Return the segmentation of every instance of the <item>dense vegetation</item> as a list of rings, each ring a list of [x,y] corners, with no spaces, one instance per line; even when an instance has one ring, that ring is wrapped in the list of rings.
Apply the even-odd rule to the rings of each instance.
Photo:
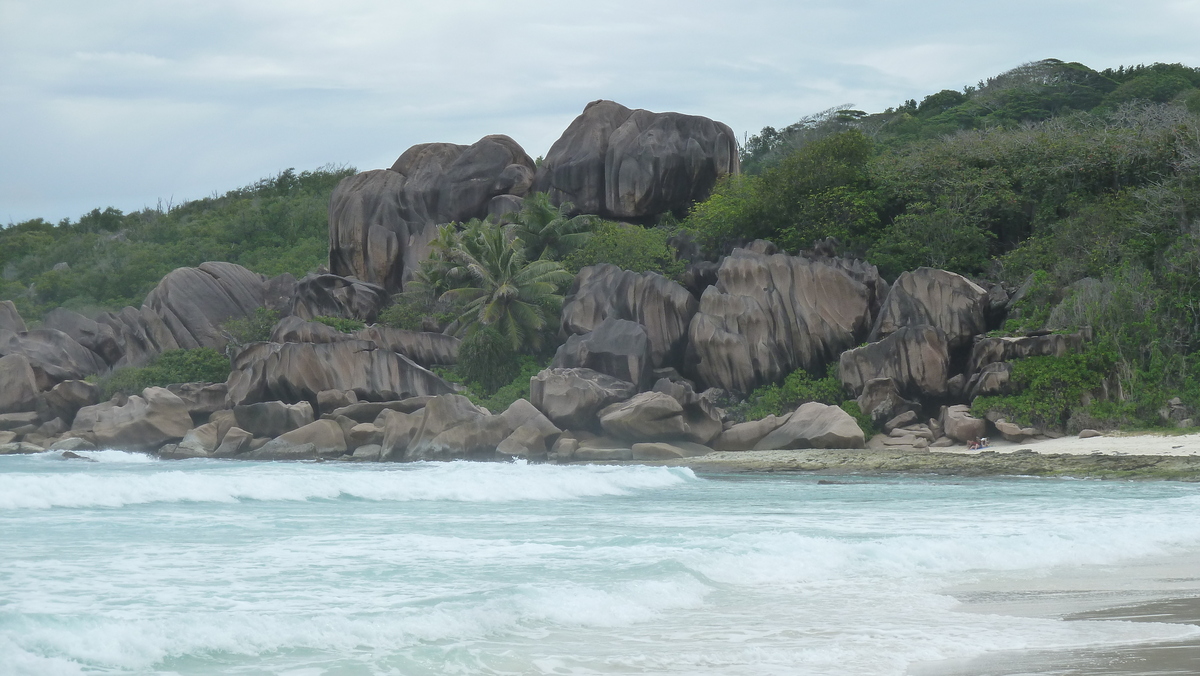
[[[285,272],[301,276],[327,263],[328,234],[327,215],[329,197],[336,183],[356,170],[346,167],[327,167],[298,173],[291,169],[219,196],[125,214],[114,208],[96,209],[74,221],[66,219],[55,225],[38,218],[0,228],[0,300],[13,299],[25,318],[37,318],[53,307],[64,306],[78,310],[113,309],[128,305],[137,306],[164,275],[176,268],[214,260],[234,262],[270,277]]]
[[[105,376],[88,378],[98,384],[101,389],[103,398],[107,399],[118,393],[128,395],[140,394],[146,387],[163,387],[176,383],[201,382],[225,382],[231,370],[230,359],[210,347],[185,350],[172,350],[161,353],[143,367],[118,369]]]
[[[709,200],[695,206],[685,224],[714,256],[737,242],[764,237],[793,252],[831,236],[848,252],[867,258],[888,278],[923,265],[948,269],[1025,292],[1006,329],[1017,332],[1041,328],[1068,330],[1091,325],[1105,359],[1044,360],[1021,366],[1016,374],[1019,393],[994,404],[1026,419],[1066,420],[1074,411],[1053,411],[1024,393],[1058,387],[1028,369],[1075,373],[1090,369],[1088,378],[1072,376],[1071,382],[1089,384],[1115,373],[1120,402],[1107,408],[1107,419],[1126,424],[1154,424],[1163,402],[1176,395],[1196,411],[1200,397],[1200,70],[1171,63],[1096,71],[1079,64],[1047,60],[1026,65],[958,92],[946,90],[874,115],[847,109],[830,110],[780,130],[767,128],[750,140],[743,154],[744,174],[723,181]]]

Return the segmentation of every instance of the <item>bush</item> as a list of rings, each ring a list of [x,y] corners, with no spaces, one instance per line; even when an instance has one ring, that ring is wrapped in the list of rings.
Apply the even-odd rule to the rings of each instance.
[[[862,411],[858,404],[855,400],[848,400],[840,403],[840,408],[853,417],[860,428],[863,432],[866,439],[869,439],[880,432],[875,426],[873,419]]]
[[[103,398],[107,399],[118,393],[129,395],[140,394],[146,387],[163,387],[170,384],[192,382],[225,382],[231,370],[229,359],[209,347],[188,350],[173,350],[164,352],[153,359],[143,368],[120,368],[107,375],[93,380],[100,386]]]
[[[479,394],[487,396],[493,394],[502,386],[512,381],[518,374],[521,363],[509,340],[494,329],[486,326],[479,328],[466,337],[460,345],[457,364],[454,371]]]
[[[1010,421],[1025,426],[1033,426],[1043,429],[1065,429],[1073,412],[1082,408],[1084,395],[1100,389],[1114,364],[1114,356],[1111,351],[1098,346],[1093,346],[1084,352],[1061,357],[1047,356],[1026,358],[1014,362],[1010,378],[1014,394],[1008,395],[977,397],[972,406],[972,415],[984,418],[990,410],[997,412]]]
[[[349,334],[365,328],[365,323],[360,320],[336,317],[324,316],[314,317],[314,321],[318,322],[335,329],[343,333]]]
[[[220,326],[228,336],[232,345],[236,347],[256,342],[264,342],[269,341],[274,327],[280,318],[280,312],[261,307],[256,309],[251,317],[229,320]]]
[[[655,272],[671,279],[678,279],[685,270],[685,263],[676,259],[674,249],[667,243],[670,233],[664,229],[611,222],[603,222],[593,233],[585,245],[567,255],[563,260],[564,266],[571,274],[576,274],[585,267],[602,263],[610,263],[634,272]]]
[[[456,303],[450,300],[429,300],[426,294],[404,292],[393,296],[392,303],[380,313],[377,319],[378,324],[393,328],[415,331],[424,331],[437,327],[444,327],[453,322],[461,311],[461,303]]]
[[[844,388],[836,373],[837,366],[835,362],[829,366],[826,377],[815,380],[807,371],[797,370],[787,376],[782,384],[771,384],[758,388],[750,394],[745,402],[737,406],[734,415],[745,420],[757,420],[772,415],[782,415],[793,411],[801,404],[814,401],[828,405],[839,405],[845,397]]]

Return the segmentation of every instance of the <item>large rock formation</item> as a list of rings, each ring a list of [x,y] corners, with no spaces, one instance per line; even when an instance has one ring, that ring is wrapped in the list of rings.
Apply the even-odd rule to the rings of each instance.
[[[589,103],[548,152],[538,171],[533,189],[548,193],[555,203],[571,202],[579,212],[621,219],[638,219],[669,212],[681,214],[695,202],[707,197],[718,177],[739,171],[736,137],[728,126],[703,117],[629,109],[612,101],[601,100]]]
[[[682,286],[655,273],[634,273],[610,264],[602,264],[583,268],[576,277],[570,292],[565,299],[561,316],[562,328],[565,334],[585,334],[595,330],[609,317],[635,322],[643,326],[649,340],[651,361],[654,368],[681,364],[690,322],[698,307],[696,299]]]
[[[147,296],[144,305],[162,320],[179,348],[188,349],[200,347],[223,348],[227,341],[219,327],[228,320],[249,317],[259,308],[266,307],[271,294],[269,279],[236,264],[220,262],[206,262],[195,268],[179,268],[167,274]]]
[[[332,274],[309,274],[297,282],[295,292],[290,305],[289,314],[307,320],[322,316],[355,319],[372,323],[381,309],[388,304],[389,297],[384,287],[352,278],[347,278]]]
[[[0,414],[35,410],[38,389],[36,378],[28,360],[22,355],[18,354],[0,357]]]
[[[598,424],[597,413],[605,406],[631,398],[638,390],[633,384],[585,368],[545,369],[530,380],[530,402],[557,426],[565,429],[586,430],[595,428]]]
[[[638,323],[609,316],[592,332],[570,336],[564,344],[558,348],[551,368],[588,368],[622,380],[640,385],[646,384],[651,372],[651,364],[649,356],[649,342],[644,327]]]
[[[689,329],[688,366],[705,385],[746,393],[764,384],[779,380],[800,367],[818,373],[843,351],[859,343],[868,332],[877,286],[863,284],[841,267],[822,261],[784,255],[765,255],[737,248],[721,265],[717,284],[705,290]]]
[[[343,180],[332,193],[329,210],[330,238],[330,270],[334,275],[352,276],[394,292],[413,276],[429,252],[429,243],[436,235],[436,224],[487,217],[492,201],[526,195],[536,172],[534,162],[515,141],[504,135],[492,135],[469,146],[441,143],[421,144],[406,150],[388,170],[367,171]]]
[[[989,364],[1023,358],[1038,356],[1052,356],[1059,357],[1082,351],[1086,337],[1082,332],[1073,334],[1054,334],[1037,336],[984,338],[974,344],[971,351],[967,372],[973,376]]]
[[[900,393],[907,398],[940,397],[946,395],[949,366],[949,355],[947,341],[942,330],[931,326],[902,327],[881,341],[843,352],[839,362],[839,375],[841,380],[856,396],[862,393],[867,383],[876,379],[888,378],[893,380]]]
[[[864,434],[857,424],[853,417],[837,406],[831,406],[815,402],[809,402],[799,407],[789,418],[787,422],[768,434],[755,445],[755,450],[799,449],[810,448],[863,448],[865,444]]]
[[[902,273],[892,286],[869,337],[871,342],[883,339],[904,327],[927,325],[936,327],[943,332],[951,350],[970,345],[973,337],[987,331],[988,292],[961,275],[937,269],[922,267],[915,271]]]
[[[417,396],[451,393],[453,388],[439,377],[400,354],[378,347],[373,341],[347,340],[341,342],[324,344],[302,343],[258,343],[247,346],[233,360],[233,370],[228,381],[230,405],[276,400],[287,402],[316,401],[320,392],[328,390],[353,391],[360,401],[395,401]]]
[[[0,331],[6,330],[16,333],[25,332],[27,328],[25,323],[11,300],[0,301]]]
[[[139,309],[127,306],[117,313],[104,313],[96,318],[97,323],[108,325],[112,328],[123,356],[113,366],[118,368],[128,366],[138,367],[143,365],[156,355],[168,350],[179,349],[179,345],[174,336],[161,318],[145,305]]]
[[[63,381],[81,379],[105,370],[106,365],[100,357],[77,342],[64,332],[53,329],[36,329],[31,331],[16,333],[0,330],[0,356],[19,354],[27,358],[37,380],[39,390],[46,390]]]
[[[460,340],[455,337],[440,333],[410,331],[375,325],[369,326],[352,334],[343,333],[325,324],[305,320],[295,316],[283,318],[274,328],[270,340],[277,343],[330,343],[348,340],[373,341],[378,347],[396,352],[427,368],[434,365],[451,365],[456,363]]]
[[[193,426],[184,402],[164,388],[151,387],[144,390],[141,396],[131,396],[124,405],[117,406],[112,401],[80,409],[75,418],[71,431],[73,435],[89,440],[99,448],[118,449],[132,451],[152,451],[169,442],[181,440]]]
[[[109,365],[117,364],[124,355],[124,351],[112,326],[97,322],[72,311],[60,307],[52,310],[43,317],[42,328],[55,329],[67,334],[82,346],[97,354]]]

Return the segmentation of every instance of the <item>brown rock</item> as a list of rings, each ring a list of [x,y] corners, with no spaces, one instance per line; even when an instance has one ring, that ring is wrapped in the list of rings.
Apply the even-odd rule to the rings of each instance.
[[[27,331],[26,325],[16,308],[14,303],[10,300],[0,301],[0,331],[10,331],[14,333],[21,333]]]
[[[814,402],[809,402],[801,406],[792,414],[787,423],[767,435],[755,446],[755,450],[797,449],[810,448],[863,448],[865,444],[864,433],[850,415],[837,406],[830,406]]]
[[[877,426],[908,411],[916,412],[921,407],[918,403],[904,398],[894,379],[889,378],[877,378],[866,381],[861,393],[856,400],[862,412],[870,416]]]
[[[648,338],[645,330],[640,324],[610,316],[603,321],[592,332],[569,336],[566,342],[557,349],[551,368],[587,368],[634,384],[644,384],[650,379],[651,367]]]
[[[251,433],[238,427],[231,427],[224,434],[219,445],[212,454],[213,457],[222,458],[236,457],[248,450],[253,437]]]
[[[892,286],[868,339],[872,342],[881,340],[904,327],[933,326],[942,331],[951,350],[971,344],[972,337],[987,332],[985,313],[988,307],[988,292],[960,275],[937,269],[922,267],[915,271],[902,273]]]
[[[19,353],[0,357],[0,414],[35,410],[37,405],[38,385],[34,372],[27,358]]]
[[[940,397],[946,393],[949,365],[949,355],[946,341],[940,329],[929,326],[902,327],[881,341],[841,353],[839,367],[839,375],[842,382],[857,395],[862,392],[867,382],[879,378],[891,378],[902,393],[913,398],[924,396]]]
[[[65,380],[80,380],[103,370],[107,367],[99,356],[85,348],[65,333],[52,329],[36,329],[31,331],[16,333],[0,330],[0,356],[19,355],[26,357],[33,371],[39,390],[44,391]]]
[[[780,417],[771,414],[763,419],[736,424],[720,434],[713,443],[713,449],[720,451],[739,451],[752,450],[758,442],[775,430],[787,423],[791,415],[790,413]]]
[[[234,407],[233,412],[236,425],[256,437],[274,438],[309,424],[315,420],[312,406],[307,401],[289,405],[279,401],[273,401]]]
[[[322,457],[333,457],[345,454],[347,446],[341,427],[333,420],[321,419],[279,436],[256,450],[249,453],[250,458],[264,460],[283,460],[312,459]]]
[[[166,444],[180,441],[192,427],[192,421],[182,400],[164,388],[151,387],[143,390],[142,395],[129,397],[124,405],[118,406],[110,402],[82,408],[77,412],[71,434],[93,441],[98,448],[150,452]]]
[[[619,438],[635,441],[650,441],[686,438],[689,432],[683,416],[683,407],[671,396],[657,392],[645,392],[635,396],[627,401],[613,404],[600,411],[599,416],[601,426],[606,434]]]
[[[956,405],[945,408],[940,419],[945,435],[961,443],[968,444],[983,437],[986,431],[986,425],[985,421],[970,415],[970,407],[965,405]]]
[[[200,347],[223,348],[228,339],[219,326],[228,320],[251,317],[258,308],[267,306],[267,278],[236,264],[221,262],[206,262],[195,268],[179,268],[167,274],[146,297],[145,306],[161,319],[180,348],[188,349]]]
[[[633,384],[587,369],[546,369],[531,379],[530,402],[558,427],[564,429],[592,429],[598,425],[597,414],[600,409],[613,403],[626,400],[636,394],[636,388]]]
[[[388,304],[389,298],[387,291],[384,287],[359,280],[353,277],[343,277],[331,274],[309,274],[297,282],[295,294],[291,298],[289,313],[302,320],[311,320],[317,317],[337,317],[355,319],[369,323],[375,321],[379,311]]]

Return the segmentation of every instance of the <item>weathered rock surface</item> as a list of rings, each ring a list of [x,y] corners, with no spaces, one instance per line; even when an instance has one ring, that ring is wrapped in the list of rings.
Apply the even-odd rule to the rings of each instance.
[[[879,341],[904,327],[933,326],[943,331],[950,350],[969,345],[973,336],[987,332],[986,312],[988,305],[988,292],[960,275],[942,270],[924,267],[914,271],[902,273],[892,286],[868,339],[872,342]]]
[[[168,459],[179,459],[199,457],[212,457],[222,441],[219,431],[219,426],[215,423],[207,423],[196,428],[190,430],[184,435],[183,439],[168,452],[160,452],[161,456]]]
[[[323,344],[299,343],[257,343],[248,346],[235,356],[229,381],[229,402],[233,405],[273,400],[288,401],[315,401],[319,392],[327,390],[353,391],[360,401],[395,401],[417,396],[451,393],[452,387],[436,375],[400,354],[378,347],[373,341],[347,340],[342,342]]]
[[[268,306],[268,278],[235,264],[223,262],[206,262],[195,268],[179,268],[167,274],[147,296],[144,305],[163,321],[179,348],[188,349],[200,347],[223,348],[227,341],[219,326],[228,320],[249,317],[259,308]]]
[[[0,331],[11,331],[15,333],[25,332],[27,328],[25,323],[11,300],[0,301]]]
[[[81,345],[101,357],[107,365],[116,365],[124,355],[124,351],[113,328],[107,324],[103,324],[61,307],[53,309],[43,317],[42,328],[55,329],[64,332]]]
[[[0,330],[0,356],[23,355],[28,360],[37,381],[39,390],[46,390],[65,380],[78,380],[105,370],[106,366],[100,357],[81,345],[65,333],[54,329],[36,329],[21,333],[14,333]]]
[[[387,305],[389,297],[384,287],[359,280],[331,274],[309,274],[297,282],[296,289],[288,313],[302,319],[307,320],[323,316],[355,319],[369,323],[375,321],[380,310]]]
[[[622,380],[640,385],[646,384],[650,377],[651,367],[648,338],[645,330],[640,324],[610,316],[601,322],[593,331],[583,334],[570,336],[564,344],[557,349],[551,368],[587,368]]]
[[[682,286],[655,273],[639,273],[623,270],[611,263],[584,267],[576,277],[570,292],[565,298],[561,316],[563,332],[569,335],[589,333],[597,329],[607,318],[622,319],[640,324],[645,330],[649,343],[650,360],[654,368],[681,365],[690,322],[699,307],[696,299]]]
[[[280,401],[270,401],[246,405],[234,406],[233,413],[236,425],[256,437],[274,438],[314,422],[314,410],[307,400],[294,404],[286,404]]]
[[[356,422],[374,422],[386,410],[408,413],[414,413],[424,408],[434,397],[430,396],[419,396],[396,401],[378,402],[358,402],[332,411],[331,417],[346,417]]]
[[[878,425],[907,411],[917,411],[920,407],[918,403],[904,398],[901,393],[896,381],[890,378],[876,378],[867,381],[856,400],[862,412],[872,417],[873,421]]]
[[[1009,393],[1011,389],[1011,380],[1012,364],[1008,362],[992,362],[982,367],[979,372],[972,375],[966,386],[966,400],[973,400],[979,396],[989,396]]]
[[[286,433],[270,441],[258,449],[247,453],[248,457],[261,460],[290,460],[311,459],[323,457],[336,457],[346,453],[347,445],[341,428],[334,420],[316,420],[304,426]]]
[[[388,170],[367,171],[343,180],[332,193],[329,210],[330,236],[330,271],[336,275],[353,276],[392,291],[399,290],[429,254],[429,243],[436,235],[436,224],[486,217],[492,209],[493,200],[524,196],[532,183],[536,169],[533,161],[511,137],[493,134],[470,146],[441,143],[421,144],[408,149]]]
[[[0,414],[34,410],[37,404],[38,384],[32,368],[27,358],[19,354],[0,357]]]
[[[815,402],[809,402],[799,407],[790,417],[786,423],[766,436],[754,446],[756,450],[799,449],[808,448],[863,448],[865,444],[864,434],[852,417],[839,407],[826,405]]]
[[[874,291],[838,267],[819,261],[783,255],[765,255],[737,249],[722,262],[717,284],[703,292],[699,310],[689,327],[688,364],[703,384],[743,393],[779,380],[800,367],[818,373],[841,352],[859,343],[869,329]]]
[[[164,388],[151,387],[145,389],[141,396],[131,396],[124,405],[117,406],[110,402],[82,408],[77,413],[71,430],[72,434],[92,441],[100,448],[133,451],[154,451],[165,444],[181,440],[193,426],[184,401]]]
[[[631,383],[588,369],[546,369],[531,379],[530,392],[530,402],[560,428],[576,430],[588,430],[598,427],[597,413],[605,406],[629,399],[637,393],[636,387]]]
[[[736,137],[728,126],[702,117],[671,113],[654,113],[644,110],[632,110],[614,102],[601,100],[590,103],[553,145],[538,170],[534,190],[549,193],[554,203],[572,202],[579,212],[600,215],[609,218],[634,219],[670,212],[683,213],[695,202],[707,197],[718,177],[739,171]]]
[[[1080,333],[1072,334],[1056,334],[1021,337],[989,337],[976,342],[972,348],[967,372],[972,375],[978,373],[988,364],[1035,356],[1063,356],[1081,351],[1086,341],[1084,335]]]
[[[179,349],[179,345],[171,331],[159,316],[148,307],[144,306],[139,309],[127,306],[117,313],[103,313],[96,318],[97,323],[105,324],[112,327],[123,356],[113,366],[118,368],[127,366],[140,367],[157,354],[168,350]]]
[[[842,382],[857,395],[862,393],[867,382],[880,378],[891,378],[903,395],[914,399],[924,396],[939,397],[946,394],[949,365],[949,355],[946,340],[941,330],[930,326],[902,327],[883,340],[841,353],[839,365],[839,376]]]
[[[226,383],[192,382],[194,383],[177,383],[168,385],[167,389],[183,400],[193,420],[206,421],[213,413],[227,408],[226,403],[228,391]]]
[[[336,410],[358,403],[357,396],[353,391],[331,390],[323,390],[317,394],[317,412],[320,414],[331,413]]]
[[[277,323],[272,332],[270,340],[277,343],[332,343],[347,340],[363,340],[375,342],[378,347],[396,352],[427,368],[434,365],[451,365],[457,362],[457,354],[461,342],[458,338],[440,333],[411,331],[375,325],[369,326],[352,334],[346,334],[319,322],[305,320],[295,316],[289,316]]]
[[[229,428],[223,436],[219,445],[213,453],[213,457],[224,458],[236,457],[249,449],[249,445],[253,438],[253,434],[237,426]]]
[[[714,440],[712,447],[719,451],[742,451],[751,450],[767,435],[786,424],[790,418],[791,414],[781,416],[770,415],[762,419],[735,424],[723,432]]]
[[[970,407],[965,405],[953,405],[945,408],[940,419],[945,435],[961,443],[968,444],[984,436],[986,429],[986,421],[970,416]]]
[[[683,407],[671,396],[658,392],[643,392],[626,401],[613,404],[601,410],[599,416],[601,427],[607,435],[631,441],[654,441],[686,438],[688,431],[683,415]]]
[[[998,432],[1008,441],[1016,443],[1022,442],[1037,435],[1039,431],[1034,428],[1030,427],[1023,428],[1019,425],[1000,418],[993,423]]]

